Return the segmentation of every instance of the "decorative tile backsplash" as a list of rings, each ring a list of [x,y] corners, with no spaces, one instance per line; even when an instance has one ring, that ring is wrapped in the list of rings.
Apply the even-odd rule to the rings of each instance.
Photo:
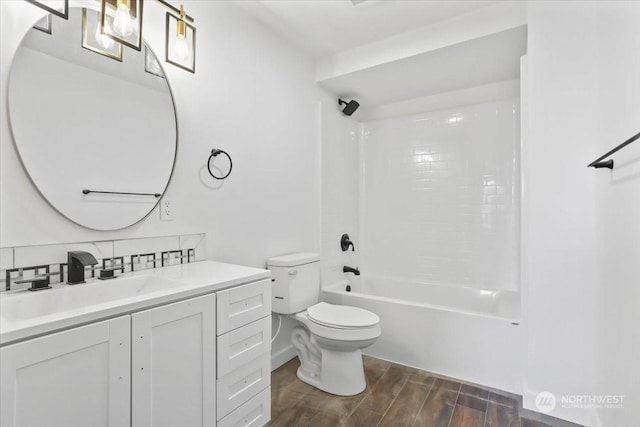
[[[101,268],[122,267],[115,270],[116,275],[128,272],[203,260],[205,253],[205,234],[181,235],[104,241],[69,243],[45,245],[0,248],[0,291],[26,289],[32,285],[27,280],[48,276],[51,285],[65,282],[67,278],[67,252],[80,250],[91,253],[99,263],[93,268],[87,267],[85,274],[87,278],[98,277]]]

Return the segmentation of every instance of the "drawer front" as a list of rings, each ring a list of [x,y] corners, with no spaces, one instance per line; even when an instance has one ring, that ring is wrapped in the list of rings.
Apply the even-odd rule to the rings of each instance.
[[[271,316],[267,316],[259,320],[227,333],[218,337],[217,378],[221,378],[256,358],[262,354],[271,352]]]
[[[218,427],[257,427],[264,426],[271,419],[270,387],[267,388],[221,420],[217,424]]]
[[[226,290],[217,293],[217,334],[220,335],[271,314],[271,279],[266,279],[258,282],[236,287]]]
[[[217,416],[218,420],[224,417],[262,390],[270,385],[270,353],[264,353],[254,360],[231,372],[218,380],[217,381]]]

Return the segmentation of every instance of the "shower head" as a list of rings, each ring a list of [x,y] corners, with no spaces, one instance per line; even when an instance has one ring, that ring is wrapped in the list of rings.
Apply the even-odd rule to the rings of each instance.
[[[358,101],[352,100],[348,102],[347,102],[341,99],[339,99],[339,105],[345,105],[345,106],[342,111],[344,115],[350,116],[358,109],[359,105]]]

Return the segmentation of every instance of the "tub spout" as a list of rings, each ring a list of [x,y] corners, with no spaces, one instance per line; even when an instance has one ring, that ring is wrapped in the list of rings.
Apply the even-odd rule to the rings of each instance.
[[[346,273],[352,273],[357,276],[361,275],[360,274],[360,272],[358,268],[354,268],[349,266],[343,266],[343,272]]]

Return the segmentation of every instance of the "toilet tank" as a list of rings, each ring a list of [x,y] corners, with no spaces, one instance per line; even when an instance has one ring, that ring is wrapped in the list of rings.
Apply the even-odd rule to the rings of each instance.
[[[267,267],[272,273],[272,309],[273,313],[288,314],[300,312],[319,302],[320,284],[320,268],[319,255],[314,253],[297,253],[288,255],[271,258],[267,261]]]

